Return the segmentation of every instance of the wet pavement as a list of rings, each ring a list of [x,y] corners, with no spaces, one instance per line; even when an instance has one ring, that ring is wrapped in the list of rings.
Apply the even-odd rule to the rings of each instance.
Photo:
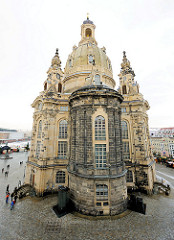
[[[52,208],[57,202],[57,197],[53,196],[44,198],[28,197],[17,201],[13,210],[10,210],[10,204],[5,204],[5,193],[7,184],[10,184],[10,192],[18,185],[19,180],[23,181],[25,165],[27,158],[27,153],[13,153],[13,159],[7,160],[0,160],[0,236],[0,240],[52,240],[56,239],[89,240],[96,240],[100,239],[105,240],[109,240],[113,239],[118,240],[125,240],[129,239],[136,240],[174,240],[174,188],[169,196],[161,195],[156,195],[150,196],[142,195],[145,203],[147,204],[146,209],[146,216],[135,212],[131,212],[122,218],[113,220],[109,219],[95,221],[94,218],[90,219],[84,219],[72,214],[69,214],[58,219]],[[163,177],[173,185],[174,169],[170,169],[157,164],[157,174],[162,177]],[[7,178],[1,172],[1,170],[4,166],[5,170],[7,164],[10,164],[9,174]],[[20,160],[24,162],[23,165],[19,165]]]

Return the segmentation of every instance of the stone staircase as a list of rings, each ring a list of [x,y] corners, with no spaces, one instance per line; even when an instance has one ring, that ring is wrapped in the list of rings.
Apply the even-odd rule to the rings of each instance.
[[[25,184],[23,185],[18,188],[13,192],[15,196],[16,194],[19,199],[20,199],[27,196],[36,196],[35,190],[34,189],[31,185],[27,184]]]

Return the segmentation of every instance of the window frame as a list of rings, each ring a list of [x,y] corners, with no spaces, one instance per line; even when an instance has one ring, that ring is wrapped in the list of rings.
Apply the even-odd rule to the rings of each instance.
[[[67,157],[67,141],[58,141],[58,159],[66,159]]]
[[[38,131],[37,138],[41,138],[42,134],[42,120],[39,120],[38,127]]]
[[[66,177],[65,179],[66,174],[65,171],[60,171],[60,170],[56,172],[56,183],[59,184],[64,184],[65,182]],[[62,181],[61,182],[61,180],[62,180]]]
[[[95,119],[95,124],[94,122],[95,126],[95,131],[94,129],[95,133],[95,140],[106,140],[106,126],[105,119],[102,115],[98,115]]]
[[[67,132],[68,124],[67,120],[64,119],[60,121],[59,124],[59,138],[62,139],[67,139]]]
[[[108,185],[104,184],[96,184],[96,201],[107,201],[108,199]]]
[[[106,144],[95,144],[95,165],[97,169],[102,169],[107,167],[107,163],[106,148]]]

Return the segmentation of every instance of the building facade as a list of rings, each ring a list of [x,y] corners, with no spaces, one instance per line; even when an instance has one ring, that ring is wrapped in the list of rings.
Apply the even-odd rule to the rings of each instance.
[[[174,138],[172,137],[152,137],[151,135],[151,141],[152,151],[155,157],[156,156],[166,157],[170,157],[174,158]]]
[[[120,75],[120,86],[118,91],[114,91],[115,85],[115,81],[113,77],[111,62],[106,53],[105,47],[99,48],[95,38],[95,24],[87,18],[83,23],[81,27],[81,39],[78,46],[73,46],[73,51],[68,57],[64,72],[62,70],[58,50],[52,60],[51,65],[47,73],[48,77],[44,83],[44,90],[33,102],[32,107],[34,108],[32,138],[29,158],[27,163],[25,183],[30,183],[35,189],[39,196],[47,189],[56,189],[61,185],[70,187],[71,198],[75,205],[76,209],[86,214],[97,215],[112,215],[120,213],[126,209],[127,190],[126,183],[127,178],[127,186],[134,188],[141,187],[150,193],[153,188],[153,183],[155,179],[155,167],[150,146],[147,111],[150,107],[139,92],[139,86],[134,80],[135,75],[124,52]]]
[[[162,137],[166,138],[170,137],[170,138],[174,137],[174,127],[170,127],[168,128],[162,128],[150,129],[150,136],[153,137]]]

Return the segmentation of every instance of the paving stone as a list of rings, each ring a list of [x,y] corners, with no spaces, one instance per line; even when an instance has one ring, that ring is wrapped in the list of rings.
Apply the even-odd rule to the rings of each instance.
[[[0,240],[55,240],[59,239],[72,240],[113,240],[170,240],[174,239],[174,190],[172,189],[170,196],[158,195],[148,196],[142,195],[144,201],[147,205],[146,215],[134,212],[122,218],[113,220],[108,219],[95,221],[77,217],[71,213],[58,219],[52,208],[57,202],[57,196],[53,196],[42,199],[28,197],[17,201],[13,210],[10,210],[10,203],[6,204],[5,201],[5,193],[7,184],[10,184],[10,192],[17,185],[19,180],[23,180],[24,169],[27,156],[25,153],[16,153],[18,154],[13,154],[14,158],[5,162],[1,160],[0,163],[0,169],[10,163],[9,175],[6,179],[0,170]],[[23,160],[25,159],[23,166],[19,166],[18,162]]]

